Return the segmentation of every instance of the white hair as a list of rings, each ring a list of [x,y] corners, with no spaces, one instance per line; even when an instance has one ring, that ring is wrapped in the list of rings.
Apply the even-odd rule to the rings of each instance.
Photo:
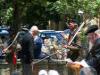
[[[39,30],[37,26],[32,26],[30,30],[30,32],[36,31],[40,31]]]

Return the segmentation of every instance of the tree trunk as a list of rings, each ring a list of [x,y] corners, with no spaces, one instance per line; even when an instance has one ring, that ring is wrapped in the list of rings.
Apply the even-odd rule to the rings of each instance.
[[[13,13],[13,25],[10,27],[12,27],[14,31],[12,32],[17,33],[18,30],[20,25],[19,15],[18,6],[17,0],[13,0],[13,10],[14,8]]]

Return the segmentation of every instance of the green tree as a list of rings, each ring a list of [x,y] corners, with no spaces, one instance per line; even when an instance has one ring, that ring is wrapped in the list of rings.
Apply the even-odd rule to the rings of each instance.
[[[39,25],[40,28],[44,28],[42,27],[45,26],[45,29],[48,24],[48,20],[54,20],[55,22],[59,22],[59,20],[66,21],[65,17],[67,17],[67,20],[71,18],[76,18],[78,15],[78,11],[81,10],[85,13],[83,14],[88,14],[90,17],[97,16],[100,14],[100,0],[12,0],[14,1],[10,0],[0,0],[0,24],[4,24],[11,25],[13,29],[14,28],[16,31],[21,27],[19,26],[24,25],[26,24],[30,26],[34,24]]]

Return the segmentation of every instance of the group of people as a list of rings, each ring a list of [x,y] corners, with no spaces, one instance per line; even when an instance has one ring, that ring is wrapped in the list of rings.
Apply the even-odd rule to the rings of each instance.
[[[80,48],[81,50],[80,46],[75,46],[77,45],[75,44],[78,43],[80,45],[79,38],[80,37],[76,36],[71,45],[68,45],[68,44],[72,38],[75,34],[76,30],[77,32],[78,25],[74,22],[73,21],[69,23],[68,28],[69,29],[64,30],[64,32],[60,34],[64,37],[65,40],[63,41],[66,41],[65,45],[62,47],[69,49],[70,49],[67,53],[67,58],[69,58],[73,61],[75,61],[72,63],[73,62],[67,62],[68,67],[72,68],[73,70],[72,66],[76,64],[78,64],[80,69],[84,67],[92,67],[97,71],[98,75],[100,74],[99,70],[100,68],[100,46],[99,48],[100,44],[100,33],[99,35],[96,31],[98,30],[98,26],[97,25],[93,25],[89,26],[86,32],[86,35],[88,39],[88,43],[89,47],[87,48],[89,48],[87,52],[87,54],[84,59],[83,59],[77,63],[75,63],[77,58],[80,57],[78,56],[82,54],[79,54]],[[35,57],[36,59],[40,58],[42,45],[43,41],[43,40],[38,36],[39,30],[37,26],[32,26],[28,32],[24,35],[20,43],[22,48],[21,47],[20,59],[21,57],[22,69],[23,67],[22,71],[23,75],[33,75],[33,69],[34,65],[32,65],[33,60],[34,62]],[[87,63],[87,66],[83,66],[85,65],[79,63],[79,62],[83,62],[84,61],[86,65]]]
[[[80,55],[79,52],[80,51],[82,51],[78,49],[81,49],[80,46],[75,46],[74,44],[68,45],[63,46],[71,50],[69,52],[68,58],[72,58],[70,59],[74,61],[72,62],[73,61],[68,61],[67,63],[67,67],[68,67],[75,71],[75,69],[78,69],[76,68],[80,69],[86,67],[90,67],[91,69],[91,67],[95,69],[97,73],[97,75],[100,75],[100,70],[99,72],[100,66],[100,46],[99,48],[100,44],[100,34],[96,31],[98,30],[98,26],[96,25],[90,25],[87,30],[85,34],[87,36],[88,46],[89,44],[87,52],[85,53],[87,53],[85,57],[82,59],[80,60],[82,61],[78,61],[76,60],[81,54],[82,56],[82,52]],[[66,42],[70,41],[70,38],[73,37],[74,33],[75,33],[75,29],[76,25],[74,22],[71,22],[69,25],[69,29],[66,29],[64,35],[63,33],[64,38],[68,41]],[[75,40],[78,41],[80,40]],[[75,41],[74,43],[76,44]]]

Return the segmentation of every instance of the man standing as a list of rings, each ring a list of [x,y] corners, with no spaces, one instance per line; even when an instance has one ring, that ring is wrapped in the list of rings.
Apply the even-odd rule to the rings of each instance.
[[[36,26],[32,26],[29,32],[24,35],[22,40],[21,43],[22,48],[21,53],[21,58],[22,66],[23,70],[22,68],[23,75],[33,75],[32,70],[32,64],[31,64],[34,57],[33,52],[34,54],[34,46],[33,41],[34,43],[34,37],[37,35],[38,31],[38,27]]]
[[[68,46],[68,44],[72,38],[75,34],[78,26],[74,21],[71,21],[68,26],[68,29],[64,30],[64,34],[63,32],[62,35],[64,38],[65,39],[64,44],[65,44],[64,47],[71,50],[68,52],[67,51],[67,56],[66,59],[67,57],[72,59],[74,61],[78,58],[79,54],[79,50],[76,46],[72,45]],[[73,41],[73,43],[75,43],[79,44],[80,40],[79,42],[78,34]],[[66,54],[66,51],[65,52]],[[66,55],[65,54],[65,56],[66,56]]]

